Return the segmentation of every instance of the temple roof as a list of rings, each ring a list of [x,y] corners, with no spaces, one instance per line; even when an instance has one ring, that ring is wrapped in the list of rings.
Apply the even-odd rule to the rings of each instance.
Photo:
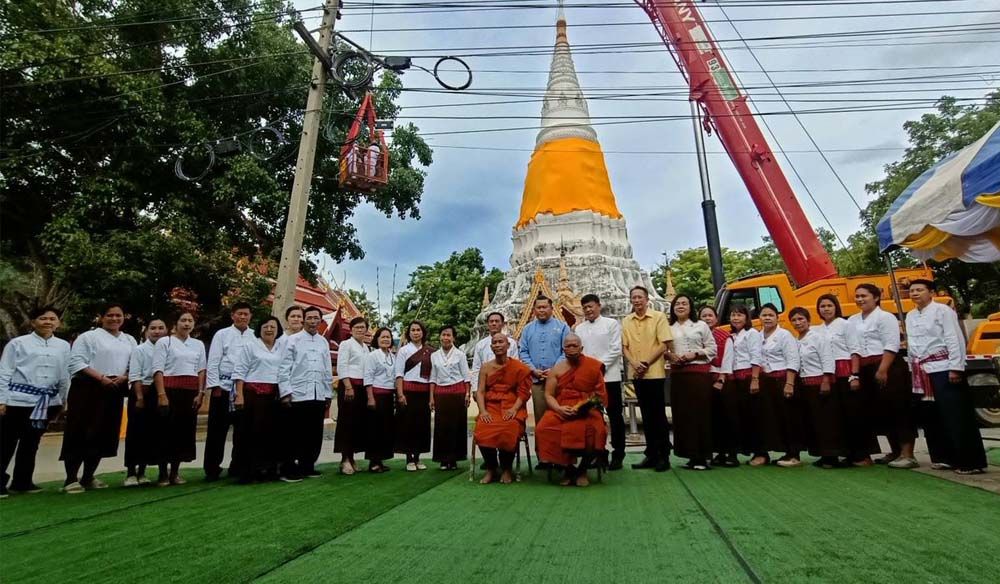
[[[556,41],[550,68],[548,83],[541,114],[541,128],[536,138],[536,146],[529,165],[517,228],[525,226],[540,213],[562,214],[574,211],[589,210],[615,219],[623,217],[618,209],[596,133],[591,124],[588,106],[577,76],[568,39],[565,15],[561,1],[556,26]]]

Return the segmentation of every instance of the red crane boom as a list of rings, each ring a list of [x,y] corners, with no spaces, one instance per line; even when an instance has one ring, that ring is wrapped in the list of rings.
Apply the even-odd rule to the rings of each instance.
[[[648,15],[688,83],[692,98],[704,112],[707,132],[714,129],[744,182],[766,227],[797,285],[802,286],[823,279],[837,276],[836,269],[809,222],[746,102],[707,27],[692,0],[635,0]]]

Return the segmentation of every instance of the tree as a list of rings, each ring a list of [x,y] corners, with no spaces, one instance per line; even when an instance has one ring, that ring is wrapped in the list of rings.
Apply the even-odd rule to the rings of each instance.
[[[372,300],[368,298],[366,291],[364,289],[360,290],[348,289],[346,293],[357,308],[368,320],[371,327],[375,328],[383,326],[387,320],[387,315],[379,314],[377,306]]]
[[[0,56],[4,93],[3,140],[0,155],[2,206],[0,252],[0,322],[22,325],[27,305],[51,299],[66,310],[69,329],[85,328],[95,303],[119,298],[136,313],[170,311],[172,289],[187,288],[199,298],[202,320],[220,315],[222,300],[240,290],[245,300],[259,303],[267,296],[280,249],[312,59],[291,33],[285,4],[278,0],[154,0],[51,2],[33,0],[6,5]],[[319,144],[303,250],[305,257],[324,251],[335,259],[364,257],[350,218],[358,204],[369,203],[387,215],[418,218],[425,167],[432,162],[431,151],[411,124],[396,126],[391,143],[389,186],[371,193],[340,189],[337,182],[339,148],[359,102],[333,85],[329,91],[326,130]],[[175,176],[175,162],[183,155],[185,173],[196,173],[207,164],[205,146],[236,137],[238,153],[224,157],[201,179],[186,182]],[[399,78],[388,73],[377,80],[374,93],[379,119],[392,120],[398,115]],[[277,145],[270,130],[259,132],[265,126],[289,139]],[[302,274],[312,278],[315,267],[304,261]],[[250,271],[236,268],[242,259]]]
[[[411,320],[420,320],[426,324],[435,344],[438,330],[447,323],[456,327],[456,344],[460,345],[469,340],[472,328],[481,308],[484,287],[495,291],[503,276],[503,272],[495,268],[486,271],[481,251],[476,248],[469,248],[461,252],[453,252],[448,259],[429,265],[421,265],[412,272],[406,289],[398,295],[394,304],[394,315],[393,322],[401,327],[406,326]]]

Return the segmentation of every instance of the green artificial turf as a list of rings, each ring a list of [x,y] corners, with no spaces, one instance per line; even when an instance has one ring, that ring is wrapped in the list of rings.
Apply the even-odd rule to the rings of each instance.
[[[990,464],[993,465],[1000,466],[1000,448],[992,448],[987,451],[987,456]]]
[[[251,582],[441,582],[727,582],[991,582],[997,573],[990,550],[1000,549],[1000,498],[995,494],[917,473],[881,468],[835,470],[760,468],[717,469],[706,473],[678,470],[663,474],[629,470],[605,475],[605,482],[586,489],[557,487],[540,472],[518,484],[482,486],[468,481],[468,473],[403,473],[397,460],[391,474],[339,477],[329,464],[323,477],[292,485],[277,483],[250,486],[194,481],[180,488],[110,489],[70,497],[51,490],[37,495],[15,496],[0,502],[0,582]]]

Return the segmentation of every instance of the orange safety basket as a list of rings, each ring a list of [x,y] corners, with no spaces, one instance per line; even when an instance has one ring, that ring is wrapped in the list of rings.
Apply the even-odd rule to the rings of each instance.
[[[364,97],[362,104],[353,122],[341,151],[339,166],[339,183],[341,187],[348,187],[365,191],[373,191],[388,183],[389,153],[383,132],[375,128],[376,117],[371,93],[367,92]],[[361,140],[362,130],[367,125],[367,143]]]

